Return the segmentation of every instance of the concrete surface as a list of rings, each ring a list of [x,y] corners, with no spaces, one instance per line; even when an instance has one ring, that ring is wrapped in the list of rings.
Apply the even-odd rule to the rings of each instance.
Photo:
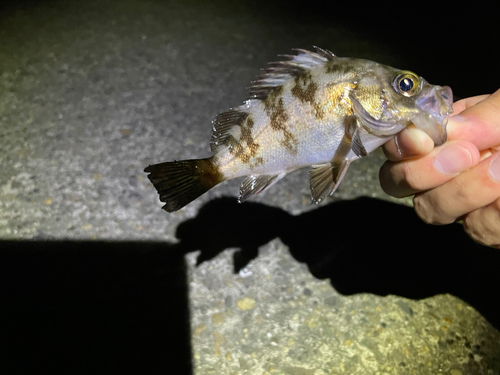
[[[352,5],[342,11],[360,16],[355,24],[341,14],[330,14],[322,2],[312,2],[302,9],[276,2],[120,1],[22,2],[0,9],[0,209],[0,270],[3,316],[2,365],[11,373],[166,373],[312,375],[335,374],[500,374],[500,335],[498,331],[500,310],[496,305],[498,252],[473,244],[457,225],[435,228],[421,223],[408,206],[411,200],[396,200],[385,195],[378,186],[377,171],[384,159],[381,151],[352,165],[338,192],[320,206],[311,206],[306,169],[286,177],[266,194],[242,205],[235,204],[239,181],[224,183],[175,214],[166,214],[142,168],[163,160],[209,156],[210,121],[217,113],[244,102],[247,87],[266,63],[296,47],[323,46],[342,56],[362,57],[417,71],[431,82],[450,84],[461,97],[493,91],[495,82],[458,74],[489,55],[476,44],[470,46],[472,57],[462,57],[460,50],[442,48],[448,27],[409,37],[377,26],[389,24],[390,16],[371,17],[377,9],[358,10]]]

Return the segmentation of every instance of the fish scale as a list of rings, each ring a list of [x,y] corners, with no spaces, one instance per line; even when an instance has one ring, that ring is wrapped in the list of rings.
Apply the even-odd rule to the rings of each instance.
[[[289,173],[310,165],[310,183],[313,202],[317,203],[335,191],[352,161],[365,156],[388,141],[410,124],[414,124],[431,136],[437,146],[445,142],[447,117],[452,111],[452,93],[449,87],[431,85],[413,72],[400,70],[368,60],[336,57],[332,52],[316,47],[316,52],[296,48],[297,55],[284,55],[285,61],[273,62],[250,88],[249,98],[244,104],[217,115],[212,124],[210,147],[214,155],[208,158],[166,162],[148,166],[145,171],[165,204],[164,209],[169,212],[178,210],[221,182],[245,176],[240,188],[239,203],[268,189]]]

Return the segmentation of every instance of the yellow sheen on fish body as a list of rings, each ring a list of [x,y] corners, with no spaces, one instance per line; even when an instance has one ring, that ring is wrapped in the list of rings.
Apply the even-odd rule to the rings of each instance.
[[[339,116],[350,116],[353,114],[352,103],[349,97],[349,92],[356,88],[356,84],[343,82],[343,83],[328,86],[324,92],[324,99],[319,98],[317,103],[315,104],[316,116],[317,119],[322,119],[332,114]]]
[[[378,120],[382,117],[387,101],[387,99],[381,89],[378,77],[368,78],[370,79],[363,79],[361,84],[356,88],[356,92],[355,96],[358,101],[369,114],[374,118]]]

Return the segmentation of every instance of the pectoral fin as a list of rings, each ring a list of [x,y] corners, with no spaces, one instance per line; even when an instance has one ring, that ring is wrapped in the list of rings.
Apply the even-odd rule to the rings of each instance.
[[[245,178],[242,182],[240,188],[240,194],[238,200],[239,203],[242,203],[247,200],[250,196],[258,194],[271,187],[287,174],[284,172],[277,175],[252,175]]]
[[[312,166],[309,173],[310,177],[310,184],[313,202],[318,203],[327,196],[334,193],[344,176],[351,161],[347,158],[351,148],[355,154],[359,157],[367,156],[367,152],[361,141],[359,133],[359,126],[356,118],[352,116],[347,118],[344,125],[345,129],[344,136],[337,149],[331,162]]]
[[[334,162],[316,165],[312,165],[310,171],[309,170],[311,192],[314,203],[318,203],[327,196],[333,194],[346,172],[350,163],[349,159],[344,159],[339,163]]]
[[[352,151],[360,158],[368,155],[368,153],[363,144],[360,135],[360,127],[358,126],[354,131],[351,147]]]

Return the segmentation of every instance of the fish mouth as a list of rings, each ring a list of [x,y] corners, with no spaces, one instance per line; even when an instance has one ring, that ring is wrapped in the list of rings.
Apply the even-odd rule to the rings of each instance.
[[[448,121],[449,114],[453,112],[452,105],[453,96],[451,88],[447,86],[432,86],[425,82],[425,86],[422,92],[416,102],[417,107],[421,110],[419,114],[411,120],[415,126],[423,131],[431,137],[436,147],[446,142],[447,136],[446,126]]]

